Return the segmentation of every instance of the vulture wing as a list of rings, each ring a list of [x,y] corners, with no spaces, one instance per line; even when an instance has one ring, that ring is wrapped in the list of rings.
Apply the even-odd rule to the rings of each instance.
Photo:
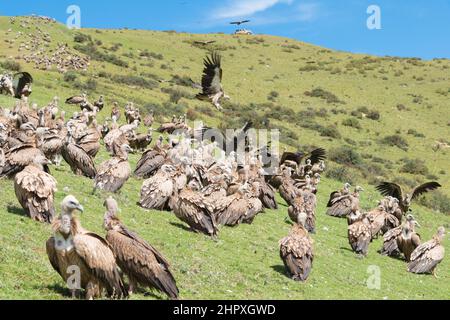
[[[59,263],[57,259],[57,254],[55,246],[55,241],[54,237],[50,237],[46,243],[46,249],[47,255],[52,266],[55,271],[56,271],[63,277],[62,273],[60,271],[59,267]]]
[[[340,196],[342,192],[336,191],[330,194],[330,198],[328,204],[327,203],[327,208],[330,208],[333,204],[333,200]]]
[[[21,171],[27,166],[33,162],[36,157],[40,156],[45,157],[41,150],[29,145],[20,145],[8,151],[6,155],[6,162],[1,173],[1,177],[12,177],[17,173]]]
[[[74,246],[77,253],[90,269],[94,276],[96,276],[103,284],[107,290],[109,295],[121,298],[126,297],[127,293],[118,270],[118,268],[114,254],[106,241],[101,237],[93,233],[88,232],[83,234],[77,234],[74,238]]]
[[[62,155],[64,159],[70,166],[73,172],[76,173],[81,172],[85,176],[89,178],[94,179],[97,173],[94,163],[91,157],[79,146],[75,144],[66,144],[62,149]]]
[[[377,185],[376,190],[380,192],[382,196],[390,196],[396,198],[402,203],[403,201],[403,193],[401,188],[398,184],[387,182],[383,182],[378,187]]]
[[[164,163],[165,157],[158,152],[154,150],[149,150],[144,153],[141,158],[137,164],[134,174],[138,177],[144,178],[148,178],[160,168]]]
[[[318,148],[318,149],[313,150],[309,155],[308,159],[311,160],[311,164],[313,165],[325,160],[326,160],[327,156],[326,155],[326,150],[322,148]]]
[[[427,192],[435,190],[441,187],[443,187],[437,182],[429,182],[416,187],[411,193],[411,199],[409,200],[412,200]]]
[[[431,240],[417,247],[412,254],[410,263],[408,265],[408,271],[415,273],[427,273],[432,271],[443,259],[445,254],[445,250],[443,246],[437,244],[435,240]]]
[[[222,78],[221,57],[217,52],[213,52],[211,56],[204,59],[204,67],[202,81],[203,95],[208,95],[216,94],[222,90],[221,82]]]
[[[122,226],[121,231],[110,231],[107,235],[107,241],[110,243],[115,254],[119,265],[124,272],[131,275],[141,284],[156,288],[163,292],[173,299],[177,298],[179,292],[174,278],[169,269],[169,264],[165,258],[153,247],[134,233]]]
[[[15,95],[15,99],[16,98],[20,99],[21,97],[22,91],[26,85],[32,86],[30,85],[33,83],[33,79],[31,75],[27,72],[22,72],[14,75],[13,86]]]

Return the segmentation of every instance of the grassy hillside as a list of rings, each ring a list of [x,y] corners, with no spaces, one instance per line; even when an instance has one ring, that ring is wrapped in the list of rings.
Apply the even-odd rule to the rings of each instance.
[[[279,211],[268,211],[258,217],[253,225],[222,229],[217,243],[199,234],[189,233],[173,214],[141,210],[136,206],[142,181],[132,178],[116,197],[122,209],[121,216],[125,223],[162,251],[170,261],[183,299],[404,299],[447,298],[450,287],[450,261],[447,257],[438,269],[439,279],[409,274],[403,261],[380,256],[376,251],[381,247],[381,239],[371,243],[369,257],[360,261],[348,248],[345,220],[337,220],[324,215],[329,193],[342,185],[339,180],[349,180],[366,188],[361,200],[365,209],[374,208],[379,197],[370,184],[388,178],[410,185],[433,178],[438,180],[446,187],[426,200],[430,206],[447,212],[443,213],[414,204],[414,214],[422,226],[420,232],[423,239],[429,239],[441,224],[449,228],[448,203],[450,178],[448,149],[433,151],[437,141],[450,144],[449,107],[450,83],[450,60],[421,61],[417,59],[381,58],[332,51],[289,39],[267,36],[239,37],[219,34],[197,35],[179,33],[124,30],[82,30],[84,38],[60,25],[35,22],[26,26],[22,17],[12,26],[7,18],[0,17],[0,61],[6,69],[5,61],[17,61],[23,70],[31,71],[35,79],[31,101],[43,107],[56,95],[62,99],[85,90],[95,99],[103,93],[108,103],[100,118],[109,116],[112,102],[117,101],[122,105],[132,100],[144,110],[154,109],[159,122],[186,111],[191,119],[202,119],[209,125],[235,127],[251,117],[260,128],[269,122],[271,128],[281,128],[283,145],[292,150],[301,147],[321,146],[328,149],[334,161],[320,186],[317,216],[318,233],[314,235],[316,256],[311,277],[306,284],[295,283],[286,277],[278,251],[278,241],[288,233],[290,226],[285,220],[287,209],[281,199]],[[45,241],[52,234],[49,227],[33,222],[24,217],[14,194],[12,181],[0,181],[0,299],[67,299],[64,284],[50,266],[45,253]],[[67,43],[74,53],[91,55],[94,59],[86,72],[71,72],[69,77],[54,70],[39,71],[19,57],[30,51],[18,51],[21,42],[29,41],[25,35],[11,43],[3,41],[15,38],[17,32],[36,34],[36,24],[53,38],[47,50],[55,48],[57,43]],[[222,51],[224,72],[224,88],[232,98],[222,114],[203,102],[193,99],[197,91],[184,83],[187,77],[200,82],[203,56],[212,49]],[[107,194],[91,195],[93,181],[73,176],[66,164],[52,172],[58,182],[57,203],[70,193],[76,196],[87,210],[80,218],[84,227],[102,234],[103,200]],[[381,290],[368,290],[366,283],[370,274],[366,271],[372,264],[381,268]],[[15,101],[0,95],[0,106],[12,108]],[[217,40],[207,48],[192,44],[194,40]],[[132,299],[164,298],[141,293]],[[108,157],[103,150],[95,161],[99,163]],[[77,111],[76,107],[62,106],[69,113]],[[140,155],[131,155],[132,167]]]

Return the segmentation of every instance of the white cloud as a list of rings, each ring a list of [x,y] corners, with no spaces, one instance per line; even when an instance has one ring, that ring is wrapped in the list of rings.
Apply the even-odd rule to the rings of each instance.
[[[220,19],[241,18],[250,17],[256,13],[265,11],[270,8],[278,4],[283,3],[288,4],[292,4],[294,0],[229,0],[228,4],[220,8],[215,12],[214,17],[216,19]]]
[[[319,5],[315,3],[303,3],[298,6],[298,20],[301,21],[310,21],[314,20],[317,16],[319,12]]]

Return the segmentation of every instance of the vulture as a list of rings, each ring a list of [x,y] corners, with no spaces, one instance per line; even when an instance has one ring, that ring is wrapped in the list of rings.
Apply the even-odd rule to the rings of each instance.
[[[104,217],[104,227],[107,232],[106,238],[115,256],[118,265],[129,281],[129,286],[128,293],[131,295],[138,287],[138,285],[156,289],[162,292],[172,299],[178,299],[179,293],[175,280],[170,270],[170,265],[160,252],[135,233],[127,228],[120,220],[118,216],[118,204],[111,196],[103,203],[107,210]]]
[[[103,95],[100,95],[99,100],[95,101],[93,105],[100,111],[104,108],[104,99]]]
[[[145,152],[144,153],[139,161],[136,166],[134,173],[137,177],[144,178],[148,178],[158,171],[165,162],[166,156],[166,152],[158,148],[154,148]]]
[[[144,181],[141,190],[139,205],[144,208],[163,211],[169,209],[169,200],[174,193],[176,189],[179,190],[183,189],[186,184],[187,177],[180,173],[175,166],[165,164],[161,168],[154,176]]]
[[[228,99],[230,98],[225,94],[221,84],[223,71],[221,65],[221,57],[219,53],[213,52],[210,57],[206,57],[204,60],[204,67],[202,81],[202,87],[203,91],[195,97],[200,100],[211,101],[214,106],[219,110],[223,110],[223,109],[220,103],[221,98]]]
[[[28,97],[32,92],[31,88],[33,81],[33,77],[27,72],[21,72],[14,75],[13,82],[14,97],[18,99],[20,99],[23,97]]]
[[[349,194],[345,194],[341,196],[333,196],[328,205],[327,215],[335,217],[346,217],[352,212],[359,210],[360,206],[359,204],[360,192],[364,191],[363,187],[357,186],[354,193]]]
[[[416,274],[431,273],[436,277],[436,267],[444,258],[445,253],[445,249],[442,243],[444,239],[446,231],[444,227],[439,227],[437,234],[433,238],[433,239],[420,245],[415,249],[411,255],[411,259],[408,265],[408,271]]]
[[[404,194],[403,190],[398,184],[389,182],[382,182],[376,189],[384,196],[389,196],[397,198],[399,201],[400,207],[403,213],[407,213],[411,205],[412,200],[416,199],[421,195],[439,188],[442,187],[438,182],[428,182],[416,187],[408,194]]]
[[[205,46],[209,44],[215,43],[217,41],[213,40],[208,40],[210,41],[194,41],[194,44]]]
[[[402,228],[402,232],[397,238],[397,246],[399,250],[404,255],[406,262],[410,262],[411,255],[414,250],[421,244],[421,240],[420,235],[415,232],[415,225],[420,226],[414,221],[411,223],[406,223]]]
[[[316,164],[320,163],[320,161],[322,161],[326,160],[326,153],[325,149],[321,148],[319,148],[314,150],[309,153],[305,153],[300,151],[295,153],[289,152],[284,152],[280,161],[280,166],[284,164],[288,161],[291,161],[295,163],[296,163],[299,167],[304,159],[305,159],[310,162],[311,167]]]
[[[393,214],[398,206],[398,201],[394,198],[389,197],[382,200],[377,208],[366,214],[371,223],[371,231],[373,238],[378,237],[379,233],[383,234],[390,230],[399,226],[401,222]]]
[[[115,102],[114,101],[113,106],[111,113],[111,119],[116,122],[120,120],[121,114],[120,108],[117,102]]]
[[[383,246],[381,250],[379,252],[380,254],[389,256],[393,257],[397,257],[401,254],[398,247],[397,242],[398,237],[402,234],[403,226],[407,224],[412,224],[413,226],[416,222],[417,223],[414,218],[411,214],[407,214],[406,221],[404,225],[394,228],[386,232],[383,236]]]
[[[54,164],[59,164],[61,159],[61,151],[64,144],[64,138],[59,130],[55,129],[51,130],[45,129],[42,131],[38,129],[36,133],[37,141],[37,146],[44,154],[47,159],[51,160]]]
[[[6,177],[11,178],[15,176],[19,172],[29,165],[33,163],[36,158],[46,158],[42,151],[29,144],[22,144],[8,150],[5,154],[5,163],[1,172],[0,177]],[[49,173],[48,165],[44,165],[44,171]]]
[[[78,271],[80,276],[80,282],[71,285],[72,296],[76,297],[77,292],[83,288],[85,291],[85,298],[91,300],[95,298],[101,298],[104,290],[106,290],[108,296],[115,298],[123,298],[127,296],[127,292],[123,283],[115,257],[107,241],[103,238],[96,234],[83,229],[79,221],[74,215],[75,211],[83,212],[83,207],[75,197],[71,196],[67,196],[62,203],[62,212],[59,218],[55,219],[52,225],[53,232],[53,236],[49,238],[46,244],[46,249],[49,260],[52,266],[60,275],[65,282],[71,279],[74,272]]]
[[[84,92],[82,95],[77,96],[73,96],[66,99],[65,103],[67,104],[74,105],[78,105],[85,104],[87,101],[87,96]]]
[[[49,161],[44,156],[39,156],[34,159],[33,163],[28,166],[22,171],[15,176],[14,185],[16,197],[28,216],[37,221],[47,223],[51,223],[55,215],[54,200],[54,194],[56,190],[57,181],[49,174],[44,171],[44,165],[48,165]]]
[[[152,136],[153,129],[150,128],[146,134],[134,134],[130,137],[129,142],[130,147],[135,150],[144,151],[151,143],[153,139]]]
[[[295,187],[294,182],[294,181],[291,177],[291,169],[287,167],[287,168],[284,169],[283,175],[283,179],[282,183],[279,188],[279,192],[281,197],[285,200],[288,205],[292,205],[295,199],[299,194],[299,190]]]
[[[327,208],[329,208],[332,206],[333,200],[346,195],[350,194],[350,189],[351,185],[349,183],[345,183],[343,189],[342,189],[338,191],[334,191],[334,192],[330,194],[330,198],[327,205]]]
[[[94,159],[99,151],[101,146],[100,144],[101,134],[98,129],[95,119],[77,140],[77,145],[79,145],[90,157]]]
[[[71,142],[74,139],[69,136],[69,138],[66,142],[61,151],[62,155],[64,159],[69,165],[74,174],[84,176],[93,179],[96,177],[97,173],[94,162],[91,156],[89,156],[83,148],[76,144]]]
[[[250,189],[248,183],[240,186],[237,192],[227,197],[220,199],[214,204],[215,208],[215,214],[218,225],[221,225],[233,227],[243,223],[251,224],[258,213],[263,212],[263,206],[261,201],[256,197],[249,196]]]
[[[367,256],[368,252],[368,248],[372,238],[370,222],[365,214],[359,214],[359,216],[355,222],[348,226],[348,237],[349,243],[353,251],[358,254],[363,256]]]
[[[120,190],[129,178],[131,175],[131,169],[130,165],[128,161],[128,153],[134,151],[126,144],[120,145],[122,146],[115,145],[114,149],[115,156],[101,164],[98,168],[97,173],[95,177],[95,189],[100,189],[105,191],[114,193]]]
[[[244,24],[250,22],[250,20],[244,20],[240,21],[234,21],[229,23],[233,25],[238,25],[238,26],[242,24]]]
[[[190,226],[193,231],[203,233],[214,238],[217,237],[218,229],[215,217],[213,212],[214,208],[199,191],[198,183],[194,180],[191,180],[187,186],[179,193],[176,187],[174,193],[170,200],[173,211],[176,217]]]
[[[294,280],[303,282],[307,280],[311,271],[314,257],[313,248],[313,241],[306,230],[303,225],[306,220],[306,213],[299,213],[298,217],[294,220],[298,221],[294,225],[289,235],[280,241],[280,256],[283,261],[289,275]]]

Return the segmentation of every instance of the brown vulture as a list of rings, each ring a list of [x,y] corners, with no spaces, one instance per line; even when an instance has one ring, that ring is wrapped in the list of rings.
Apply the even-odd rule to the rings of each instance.
[[[32,145],[26,144],[22,144],[8,150],[5,154],[5,163],[1,172],[0,177],[5,177],[12,178],[16,174],[24,169],[24,168],[33,163],[36,158],[41,157],[45,157],[42,151],[36,148]],[[44,165],[44,171],[49,173],[49,169],[47,165]]]
[[[243,20],[241,21],[236,21],[230,22],[230,24],[235,25],[241,26],[239,25],[244,24],[250,22],[250,20]]]
[[[296,220],[299,223],[295,223],[289,235],[280,241],[280,256],[283,261],[289,275],[294,281],[306,281],[312,269],[312,265],[314,257],[313,248],[313,241],[304,227],[303,224],[306,220],[306,214],[300,212]]]
[[[190,226],[191,229],[195,232],[200,232],[212,237],[216,237],[219,232],[214,214],[214,208],[199,191],[198,184],[192,179],[189,184],[180,192],[175,188],[174,194],[170,200],[173,211],[176,217]]]
[[[138,284],[144,287],[154,288],[164,293],[171,299],[177,299],[179,294],[176,282],[170,270],[170,265],[160,252],[144,240],[138,235],[127,228],[120,220],[117,214],[119,209],[117,203],[113,198],[109,197],[104,204],[107,210],[104,217],[104,226],[107,232],[106,239],[110,245],[112,250],[116,257],[117,263],[122,271],[126,274],[130,282],[128,291],[130,295],[138,288]]]
[[[83,208],[75,197],[69,196],[62,201],[62,212],[59,218],[54,221],[52,227],[54,235],[46,242],[47,255],[52,266],[60,275],[64,281],[70,285],[69,288],[72,292],[72,296],[76,297],[77,292],[84,288],[85,292],[85,298],[90,300],[96,298],[101,298],[105,289],[109,297],[118,298],[123,298],[127,296],[127,292],[123,283],[115,257],[107,241],[103,238],[96,234],[83,229],[79,221],[74,215],[75,211],[83,211]]]
[[[386,232],[383,236],[383,246],[381,250],[379,252],[380,254],[389,256],[393,257],[397,257],[401,254],[397,245],[397,239],[402,233],[403,226],[409,223],[416,223],[413,216],[409,213],[406,218],[406,222],[402,225],[392,229]]]
[[[223,72],[221,65],[221,57],[219,53],[213,52],[210,57],[206,57],[204,60],[204,67],[202,81],[202,87],[203,91],[195,97],[200,100],[211,101],[214,106],[219,110],[223,110],[223,109],[219,101],[223,98],[228,100],[229,98],[224,92],[221,84]]]
[[[364,188],[357,186],[354,193],[349,194],[345,194],[341,196],[333,198],[329,204],[330,205],[326,213],[331,216],[336,217],[346,217],[351,213],[360,210],[360,193]]]
[[[144,153],[141,158],[138,162],[135,169],[134,174],[138,177],[147,179],[157,172],[165,162],[166,156],[166,152],[158,148],[154,148],[145,152]]]
[[[95,178],[95,189],[100,189],[105,191],[114,193],[120,190],[129,178],[131,175],[131,169],[130,165],[128,161],[128,153],[134,151],[126,144],[120,146],[116,145],[114,147],[114,151],[115,155],[110,159],[104,162],[99,166],[97,170],[97,174]]]
[[[91,179],[94,179],[97,173],[94,162],[91,156],[89,156],[83,148],[76,144],[71,142],[72,139],[69,139],[62,148],[61,152],[64,159],[69,165],[74,174],[87,177]]]
[[[289,152],[285,152],[282,156],[280,162],[280,166],[284,164],[286,161],[290,161],[294,162],[298,165],[300,165],[304,159],[309,160],[310,160],[311,165],[314,165],[321,162],[322,161],[326,160],[326,153],[325,149],[321,148],[319,148],[314,150],[309,153],[305,153],[300,151],[295,153]]]
[[[408,265],[408,271],[414,273],[420,274],[427,273],[432,273],[436,278],[436,272],[435,270],[437,266],[444,258],[445,253],[445,249],[442,243],[444,239],[446,232],[444,227],[439,227],[436,235],[429,241],[418,246],[411,255],[410,261]]]
[[[33,163],[28,166],[22,171],[15,176],[14,185],[16,197],[28,216],[35,220],[40,222],[51,223],[55,215],[54,200],[54,194],[56,190],[57,181],[49,174],[44,171],[44,165],[48,165],[49,161],[44,156],[39,156],[34,159]]]
[[[406,261],[409,262],[411,257],[412,252],[421,244],[421,239],[420,235],[415,232],[415,225],[417,224],[414,220],[412,223],[406,223],[402,228],[401,234],[397,238],[397,246],[399,250],[404,256]]]
[[[404,194],[403,190],[398,184],[389,182],[382,182],[376,189],[384,196],[390,196],[398,199],[399,201],[400,207],[403,213],[407,213],[411,205],[412,200],[416,199],[418,197],[423,194],[437,189],[443,187],[437,182],[428,182],[416,187],[408,194]]]

